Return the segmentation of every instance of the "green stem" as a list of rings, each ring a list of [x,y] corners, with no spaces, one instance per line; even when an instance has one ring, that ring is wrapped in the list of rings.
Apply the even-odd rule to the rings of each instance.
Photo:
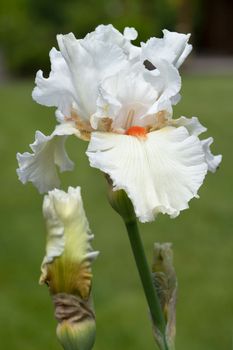
[[[129,222],[125,221],[125,223],[127,230],[131,246],[134,256],[138,271],[140,276],[144,291],[150,311],[153,322],[160,331],[163,337],[164,343],[164,350],[169,350],[166,340],[165,331],[165,327],[166,327],[164,318],[158,296],[156,291],[153,285],[151,272],[150,271],[145,254],[143,247],[136,220],[132,220]]]
[[[160,332],[161,338],[160,346],[161,350],[169,350],[166,339],[166,325],[165,321],[158,296],[153,284],[152,275],[148,265],[143,246],[140,236],[137,224],[136,217],[133,206],[131,202],[126,193],[122,190],[117,191],[113,191],[112,188],[111,180],[107,177],[109,185],[109,190],[108,195],[110,203],[113,208],[122,218],[126,226],[132,249],[145,294],[150,311],[153,322],[156,328]]]

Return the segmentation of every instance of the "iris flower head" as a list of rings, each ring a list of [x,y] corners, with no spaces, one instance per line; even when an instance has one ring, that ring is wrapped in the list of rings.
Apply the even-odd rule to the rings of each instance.
[[[132,41],[138,37],[135,28],[125,28],[123,35],[111,25],[101,25],[83,39],[76,39],[72,33],[57,36],[59,50],[54,48],[50,51],[51,71],[48,78],[44,78],[42,70],[37,71],[36,84],[32,96],[35,101],[43,105],[56,107],[56,114],[57,125],[51,135],[47,136],[39,131],[36,132],[34,143],[30,146],[33,151],[17,155],[19,166],[17,171],[20,180],[24,183],[31,181],[41,193],[54,189],[60,185],[57,168],[61,171],[72,170],[73,164],[65,150],[65,141],[68,135],[74,135],[88,142],[87,153],[91,166],[99,169],[110,176],[114,190],[124,189],[132,202],[137,216],[141,222],[153,221],[159,212],[168,214],[172,217],[178,216],[181,210],[188,208],[188,202],[194,197],[198,197],[197,193],[208,171],[214,172],[221,162],[221,155],[215,156],[209,151],[213,138],[200,140],[199,135],[206,130],[195,117],[190,118],[182,117],[174,119],[172,115],[172,106],[180,100],[181,78],[178,70],[193,47],[188,43],[190,35],[163,30],[163,38],[152,38],[138,46],[133,45]]]

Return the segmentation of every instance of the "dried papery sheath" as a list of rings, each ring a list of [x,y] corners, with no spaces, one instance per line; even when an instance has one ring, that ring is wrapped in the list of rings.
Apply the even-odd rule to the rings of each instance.
[[[173,254],[171,246],[171,243],[154,243],[154,258],[152,267],[153,279],[154,285],[158,295],[166,324],[166,340],[170,350],[174,350],[175,348],[176,320],[176,308],[177,286],[177,280],[175,270],[173,264]],[[156,324],[153,324],[154,337],[160,349],[163,350],[164,346],[163,337]]]
[[[88,350],[93,347],[95,338],[95,316],[91,299],[91,284],[92,280],[91,265],[92,261],[97,257],[98,253],[93,251],[89,242],[93,239],[83,207],[81,195],[79,187],[75,188],[69,187],[67,193],[56,189],[50,192],[45,196],[43,206],[43,213],[45,218],[47,229],[47,237],[46,254],[41,266],[42,273],[40,279],[41,284],[46,283],[49,288],[55,308],[55,316],[58,322],[57,335],[65,350]]]

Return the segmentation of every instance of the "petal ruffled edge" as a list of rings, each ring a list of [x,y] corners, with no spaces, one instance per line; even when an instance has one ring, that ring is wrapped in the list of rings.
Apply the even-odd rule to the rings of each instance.
[[[56,167],[57,164],[61,172],[65,171],[69,171],[73,169],[73,163],[69,158],[65,150],[65,142],[68,135],[73,135],[79,136],[79,131],[70,123],[66,123],[57,126],[52,134],[48,136],[39,131],[36,132],[34,144],[29,145],[33,153],[26,152],[22,154],[17,153],[17,158],[19,166],[17,173],[20,181],[24,184],[31,181],[36,188],[37,188],[40,193],[44,193],[54,188],[59,187],[60,183]]]
[[[198,136],[204,132],[208,129],[202,125],[199,121],[197,117],[187,118],[183,116],[178,119],[169,121],[171,124],[177,127],[184,126],[188,131],[190,135],[193,135]],[[210,147],[213,142],[213,138],[211,137],[200,141],[201,142],[202,148],[205,155],[205,159],[208,166],[208,170],[213,173],[214,173],[219,166],[222,160],[222,155],[213,155],[210,149]]]
[[[211,151],[210,148],[210,147],[213,142],[213,138],[211,136],[210,138],[202,140],[201,141],[202,147],[205,154],[205,159],[208,166],[208,170],[213,173],[216,171],[220,164],[222,160],[222,155],[218,155],[214,156]]]
[[[188,44],[188,41],[190,37],[190,34],[184,34],[175,32],[171,32],[167,30],[163,30],[164,38],[154,38],[156,37],[151,38],[144,44],[142,44],[142,55],[144,59],[150,61],[155,67],[159,60],[163,59],[170,63],[178,69],[192,50],[192,45]]]
[[[51,63],[51,71],[48,78],[45,78],[42,71],[40,70],[37,72],[35,80],[36,86],[33,90],[32,94],[32,98],[38,103],[50,107],[57,107],[57,111],[61,113],[66,116],[70,116],[72,106],[75,102],[75,91],[72,82],[71,76],[67,65],[62,55],[59,51],[54,48],[52,48],[49,54]]]

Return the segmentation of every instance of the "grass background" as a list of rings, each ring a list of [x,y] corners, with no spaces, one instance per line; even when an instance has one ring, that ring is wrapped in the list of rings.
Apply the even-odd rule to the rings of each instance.
[[[207,350],[232,349],[233,325],[233,278],[232,189],[233,169],[232,165],[233,89],[232,77],[185,76],[183,80],[182,100],[175,108],[175,117],[197,115],[203,124],[209,128],[206,137],[212,135],[215,140],[212,150],[223,155],[223,164],[215,175],[209,174],[199,193],[200,199],[191,201],[189,210],[182,212],[178,218],[173,220],[161,215],[155,223],[140,225],[148,258],[152,258],[152,245],[154,241],[173,241],[175,256],[175,264],[179,282],[179,297],[177,309],[177,350]],[[53,309],[46,287],[38,286],[40,267],[45,247],[45,231],[41,210],[42,198],[31,184],[24,186],[17,180],[15,155],[17,151],[25,152],[34,138],[33,132],[38,129],[48,134],[54,127],[53,110],[33,103],[30,94],[34,83],[26,81],[8,82],[0,88],[1,124],[0,132],[1,182],[0,204],[1,210],[0,259],[0,348],[11,350],[60,350],[55,335],[56,323],[53,318]],[[126,234],[122,222],[108,204],[105,193],[106,188],[104,179],[100,172],[89,167],[85,154],[87,144],[72,137],[67,144],[71,158],[76,162],[75,172],[62,175],[62,186],[65,190],[68,185],[81,185],[86,210],[95,239],[92,245],[102,252],[94,265],[94,295],[97,318],[97,338],[95,350],[116,350],[123,349],[132,350],[151,349],[155,347],[152,336],[144,298]]]

